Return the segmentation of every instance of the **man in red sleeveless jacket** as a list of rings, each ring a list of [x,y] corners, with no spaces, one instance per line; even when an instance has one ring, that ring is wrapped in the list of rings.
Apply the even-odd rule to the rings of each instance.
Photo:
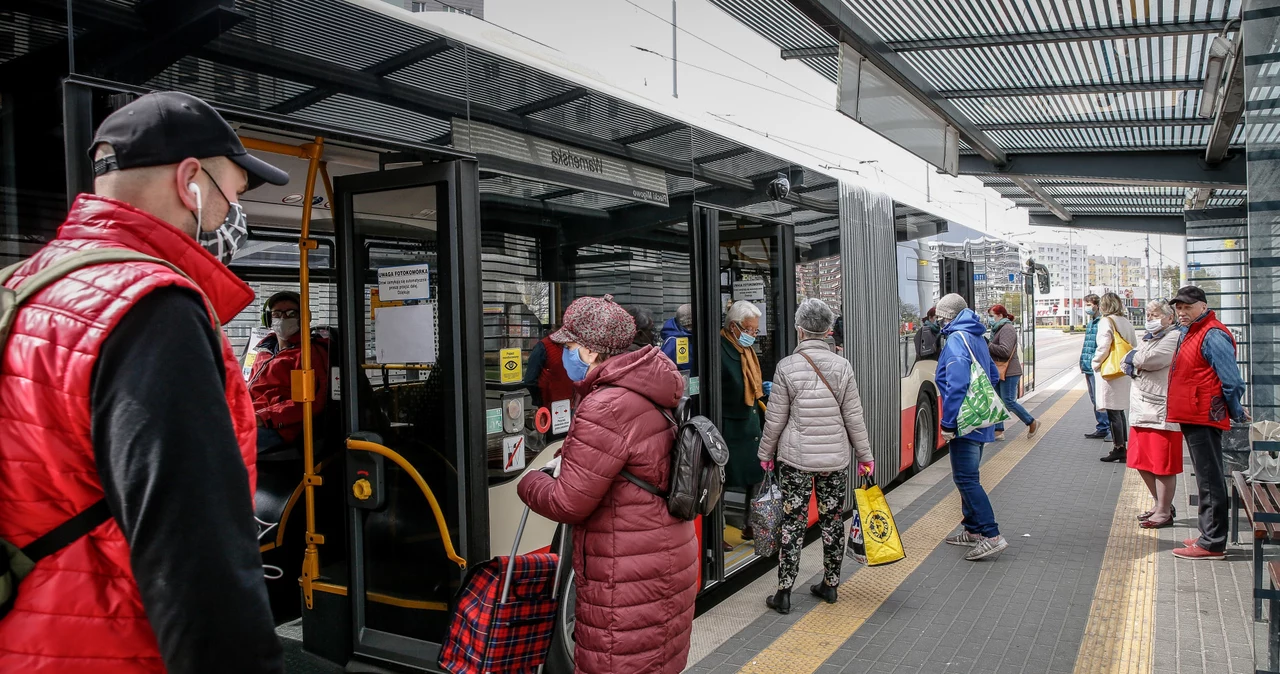
[[[1241,402],[1245,387],[1236,362],[1236,344],[1230,332],[1208,307],[1205,293],[1199,287],[1187,286],[1180,289],[1172,302],[1184,331],[1170,371],[1167,420],[1181,425],[1196,473],[1199,496],[1199,539],[1185,541],[1186,546],[1172,551],[1175,556],[1186,559],[1222,558],[1226,547],[1228,528],[1228,500],[1222,465],[1222,433],[1231,428],[1231,421],[1245,421],[1250,417]]]
[[[285,185],[289,175],[247,154],[232,128],[206,103],[183,93],[145,95],[105,119],[92,145],[96,195],[79,195],[54,240],[27,261],[7,284],[11,288],[73,251],[114,248],[136,251],[167,261],[183,272],[147,262],[108,263],[83,268],[44,288],[17,312],[0,368],[0,538],[22,547],[103,502],[109,510],[89,532],[39,561],[21,584],[11,611],[0,622],[0,671],[79,672],[282,672],[282,649],[273,629],[252,512],[256,426],[247,390],[229,343],[217,325],[229,321],[253,300],[253,291],[225,267],[247,232],[238,194],[265,181]]]

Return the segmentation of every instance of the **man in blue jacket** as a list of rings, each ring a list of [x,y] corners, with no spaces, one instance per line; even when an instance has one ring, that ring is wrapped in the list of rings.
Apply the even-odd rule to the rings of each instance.
[[[683,303],[677,310],[674,317],[665,321],[660,331],[661,349],[665,355],[675,363],[678,370],[683,372],[692,370],[693,358],[692,332],[693,322],[693,317],[691,305]],[[685,348],[683,355],[679,353],[677,348],[681,343]],[[678,341],[683,337],[683,342]]]
[[[1096,439],[1102,439],[1106,442],[1110,442],[1111,434],[1109,415],[1105,410],[1098,410],[1096,404],[1096,396],[1094,374],[1092,367],[1092,361],[1096,351],[1098,326],[1101,319],[1098,308],[1101,298],[1095,294],[1089,294],[1084,297],[1085,313],[1088,318],[1080,359],[1080,369],[1083,374],[1087,384],[1090,400],[1094,408],[1096,424],[1094,433],[1085,433],[1085,438]]]
[[[994,441],[994,427],[982,428],[956,438],[961,405],[969,393],[971,366],[975,359],[994,387],[999,381],[999,373],[987,350],[984,336],[986,329],[977,315],[969,309],[963,297],[954,293],[941,298],[936,307],[936,316],[947,339],[938,358],[936,382],[942,402],[941,427],[943,438],[949,443],[953,480],[961,496],[963,517],[961,532],[946,538],[948,544],[972,547],[964,559],[974,561],[994,557],[1009,546],[1000,533],[989,498],[980,482],[980,465],[984,444]]]

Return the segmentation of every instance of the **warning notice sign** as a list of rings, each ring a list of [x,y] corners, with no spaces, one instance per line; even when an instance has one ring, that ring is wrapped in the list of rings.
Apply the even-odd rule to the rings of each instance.
[[[515,435],[503,438],[503,469],[504,473],[517,472],[525,468],[524,435]]]
[[[689,338],[685,337],[677,337],[675,341],[675,363],[681,365],[689,363]]]
[[[515,383],[523,381],[522,368],[521,349],[500,349],[500,383]]]
[[[383,301],[423,300],[429,299],[430,292],[428,263],[393,267],[386,267],[378,269],[378,287],[380,296]]]

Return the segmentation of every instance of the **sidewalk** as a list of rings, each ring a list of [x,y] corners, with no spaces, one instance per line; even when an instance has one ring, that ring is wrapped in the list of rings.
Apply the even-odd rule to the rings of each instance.
[[[907,549],[907,559],[886,567],[864,568],[846,561],[840,603],[824,605],[804,590],[820,576],[820,544],[809,545],[802,558],[802,579],[789,616],[780,616],[764,608],[763,598],[772,592],[776,578],[769,574],[696,620],[689,672],[1064,672],[1253,672],[1250,616],[1252,579],[1248,548],[1233,547],[1226,561],[1178,561],[1167,552],[1195,531],[1195,510],[1188,505],[1187,474],[1178,486],[1179,526],[1155,531],[1138,529],[1135,515],[1148,507],[1149,497],[1136,472],[1096,460],[1106,452],[1102,442],[1081,437],[1093,424],[1083,380],[1076,376],[1065,390],[1034,395],[1030,406],[1045,428],[1034,442],[1017,435],[1023,428],[1015,423],[1006,441],[988,446],[982,473],[1009,549],[994,562],[964,562],[964,550],[940,542],[960,521],[959,499],[950,481],[948,461],[941,461],[888,494]]]

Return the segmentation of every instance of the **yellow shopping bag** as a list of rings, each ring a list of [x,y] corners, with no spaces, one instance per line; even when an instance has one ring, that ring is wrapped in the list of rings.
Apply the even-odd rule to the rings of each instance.
[[[855,500],[862,526],[863,539],[868,566],[884,565],[901,560],[906,556],[895,521],[882,491],[872,476],[865,476],[862,485],[854,490]]]
[[[1125,376],[1123,365],[1125,358],[1134,347],[1117,331],[1113,318],[1108,317],[1112,327],[1113,341],[1109,353],[1100,368],[1099,373],[1104,379],[1110,380]]]

